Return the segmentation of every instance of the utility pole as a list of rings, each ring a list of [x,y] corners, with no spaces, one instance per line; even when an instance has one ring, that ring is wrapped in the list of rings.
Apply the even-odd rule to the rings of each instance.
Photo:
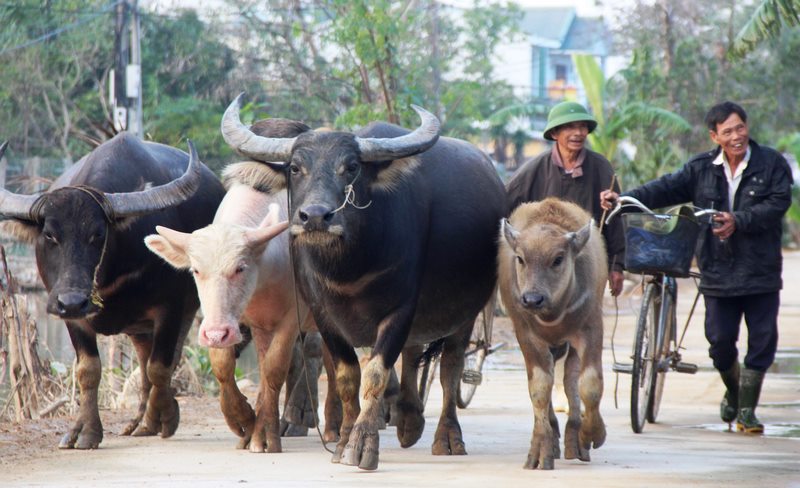
[[[110,81],[111,86],[109,90],[113,112],[114,127],[118,131],[127,130],[141,139],[143,135],[142,114],[141,67],[141,53],[140,49],[138,0],[126,0],[117,6],[115,18],[115,66]]]

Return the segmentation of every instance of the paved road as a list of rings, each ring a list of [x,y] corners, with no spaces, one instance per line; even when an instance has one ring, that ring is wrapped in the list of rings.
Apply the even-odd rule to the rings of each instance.
[[[668,376],[658,424],[648,424],[642,434],[632,434],[629,417],[630,376],[620,376],[617,390],[618,408],[615,408],[615,375],[611,373],[613,324],[617,322],[614,351],[620,361],[630,349],[636,293],[620,301],[618,321],[610,302],[606,312],[605,393],[601,407],[609,434],[605,445],[592,453],[592,462],[557,460],[553,471],[528,471],[522,469],[529,444],[533,420],[520,353],[511,339],[508,347],[491,357],[486,376],[469,408],[459,412],[469,455],[461,457],[434,457],[429,454],[441,396],[437,388],[430,394],[426,431],[418,444],[408,449],[400,449],[392,428],[382,431],[380,467],[376,472],[361,472],[356,468],[332,464],[316,437],[284,439],[284,454],[260,455],[234,450],[235,442],[212,401],[182,397],[182,425],[171,440],[123,438],[108,432],[100,450],[89,452],[45,450],[37,457],[0,467],[0,486],[274,486],[363,486],[378,487],[456,486],[460,487],[571,486],[613,487],[674,486],[800,487],[800,316],[800,253],[787,254],[787,282],[781,315],[781,366],[796,360],[791,371],[768,374],[758,415],[767,425],[766,436],[748,436],[724,431],[718,417],[718,403],[724,390],[708,359],[702,331],[702,308],[688,330],[686,360],[698,363],[702,369],[694,376],[672,373]],[[692,297],[691,283],[683,282],[680,306],[684,318]],[[500,325],[500,335],[509,340],[509,330]]]

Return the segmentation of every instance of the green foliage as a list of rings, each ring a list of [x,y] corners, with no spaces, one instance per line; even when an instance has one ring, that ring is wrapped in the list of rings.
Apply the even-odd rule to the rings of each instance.
[[[752,15],[738,33],[729,51],[729,56],[733,59],[738,59],[755,50],[757,46],[765,40],[778,38],[784,27],[797,27],[800,23],[800,0],[763,0],[758,6]]]
[[[677,114],[654,104],[657,100],[645,90],[646,86],[658,83],[652,68],[643,69],[651,58],[645,52],[634,59],[630,66],[619,74],[618,80],[607,83],[601,69],[592,55],[573,54],[573,61],[587,94],[587,99],[599,126],[588,136],[591,147],[605,156],[615,165],[620,183],[624,187],[636,185],[660,175],[665,169],[671,169],[680,158],[676,157],[674,149],[667,142],[671,136],[690,130],[690,124]],[[635,162],[618,153],[618,148],[622,140],[636,140],[636,153]],[[636,137],[644,132],[648,134],[650,138]]]

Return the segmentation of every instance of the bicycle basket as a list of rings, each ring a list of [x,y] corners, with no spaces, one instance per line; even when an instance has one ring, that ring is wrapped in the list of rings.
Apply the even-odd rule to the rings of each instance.
[[[689,272],[700,227],[691,210],[683,206],[677,214],[661,214],[629,213],[622,216],[626,243],[625,260],[625,267],[628,271],[636,273],[662,273],[676,277],[688,277]]]

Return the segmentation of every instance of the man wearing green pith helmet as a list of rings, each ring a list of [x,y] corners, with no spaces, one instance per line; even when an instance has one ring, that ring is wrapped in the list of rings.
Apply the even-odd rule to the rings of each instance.
[[[604,156],[585,147],[587,136],[598,126],[595,118],[578,102],[565,101],[554,106],[549,113],[547,125],[544,131],[544,138],[555,142],[552,147],[525,163],[514,175],[507,185],[509,213],[524,202],[538,201],[548,197],[555,197],[572,202],[582,207],[592,215],[599,226],[604,213],[597,196],[604,190],[608,190],[612,184],[615,191],[619,192],[619,186],[613,177],[614,173],[612,166]],[[608,225],[603,225],[602,232],[606,242],[609,267],[609,287],[612,295],[616,296],[621,292],[623,284],[624,238],[621,219],[615,219]]]

